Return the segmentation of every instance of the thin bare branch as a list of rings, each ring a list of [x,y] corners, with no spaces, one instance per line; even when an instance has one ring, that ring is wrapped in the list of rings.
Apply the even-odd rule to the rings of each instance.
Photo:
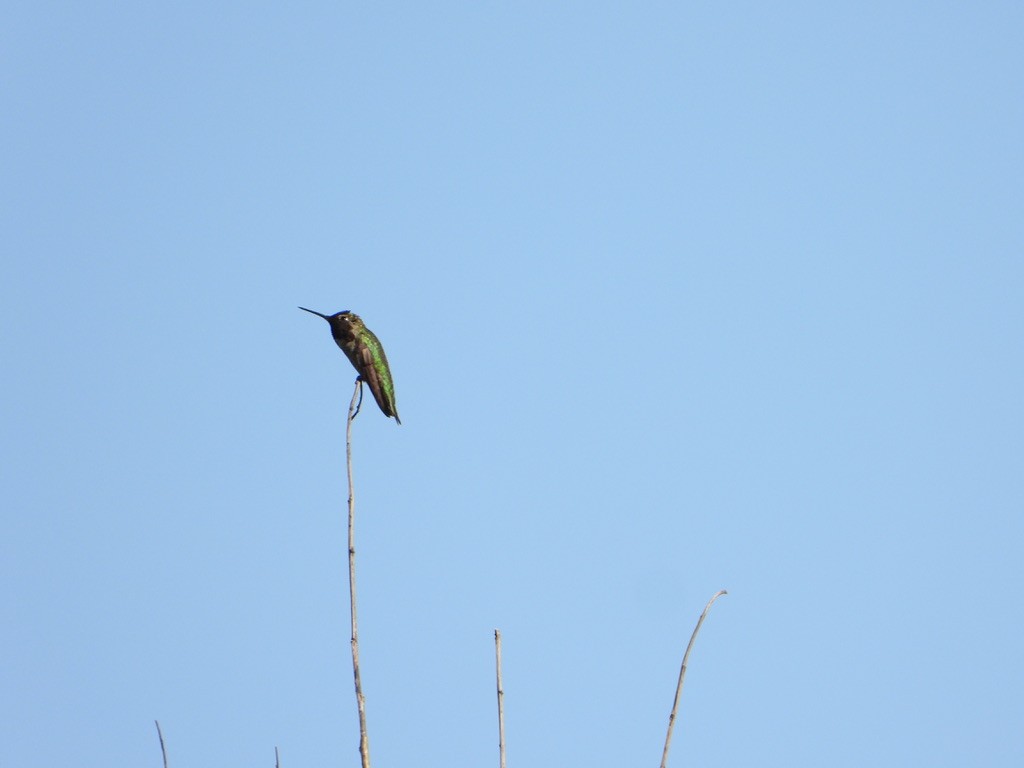
[[[505,736],[503,699],[504,695],[502,679],[501,644],[501,635],[500,630],[495,629],[496,665],[496,682],[497,692],[498,714],[499,748],[500,768],[506,768]]]
[[[168,768],[168,759],[164,740],[159,722],[156,720],[154,720],[158,734],[161,750],[164,768]]]
[[[280,768],[280,764],[278,747],[275,746],[275,768]]]
[[[700,616],[694,629],[684,655],[679,676],[673,705],[670,715],[668,728],[661,763],[661,768],[666,768],[670,744],[688,662],[689,657],[698,633],[712,605],[719,597],[727,594],[727,590],[720,590],[709,600]]]
[[[358,410],[357,401],[361,404],[362,394],[362,379],[357,378],[353,395],[349,407],[346,434],[346,450],[348,490],[348,545],[351,633],[351,648],[355,691],[359,719],[360,737],[359,748],[362,768],[370,768],[369,746],[365,708],[365,699],[362,691],[359,660],[357,621],[356,581],[354,530],[355,500],[352,467],[352,424]]]

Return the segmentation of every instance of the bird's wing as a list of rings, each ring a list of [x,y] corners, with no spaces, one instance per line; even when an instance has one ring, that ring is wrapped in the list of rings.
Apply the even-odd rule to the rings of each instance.
[[[381,382],[374,364],[372,352],[368,348],[364,347],[357,352],[359,359],[359,368],[360,374],[364,381],[370,389],[379,407],[385,415],[389,415],[389,408],[385,399]]]

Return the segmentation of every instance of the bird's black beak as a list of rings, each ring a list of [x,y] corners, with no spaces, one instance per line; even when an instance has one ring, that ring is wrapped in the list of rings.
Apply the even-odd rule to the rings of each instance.
[[[308,312],[318,316],[330,322],[329,316],[323,314],[307,308],[301,307],[297,307],[300,309]]]

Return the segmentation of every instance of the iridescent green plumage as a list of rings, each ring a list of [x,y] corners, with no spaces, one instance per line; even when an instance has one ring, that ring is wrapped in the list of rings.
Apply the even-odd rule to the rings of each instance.
[[[342,311],[330,316],[302,307],[298,308],[323,318],[329,323],[334,340],[358,372],[360,377],[369,387],[379,407],[386,416],[395,418],[397,423],[401,424],[396,407],[394,386],[388,362],[382,345],[377,337],[365,325],[360,317],[349,311]]]

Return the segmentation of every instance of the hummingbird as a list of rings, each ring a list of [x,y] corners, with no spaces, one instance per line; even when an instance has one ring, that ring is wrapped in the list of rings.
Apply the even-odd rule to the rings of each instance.
[[[382,345],[374,333],[369,330],[359,316],[347,310],[327,315],[303,307],[299,308],[327,320],[334,340],[358,372],[359,378],[368,385],[381,411],[388,417],[394,417],[397,423],[401,424],[396,407],[394,387],[389,365]]]

